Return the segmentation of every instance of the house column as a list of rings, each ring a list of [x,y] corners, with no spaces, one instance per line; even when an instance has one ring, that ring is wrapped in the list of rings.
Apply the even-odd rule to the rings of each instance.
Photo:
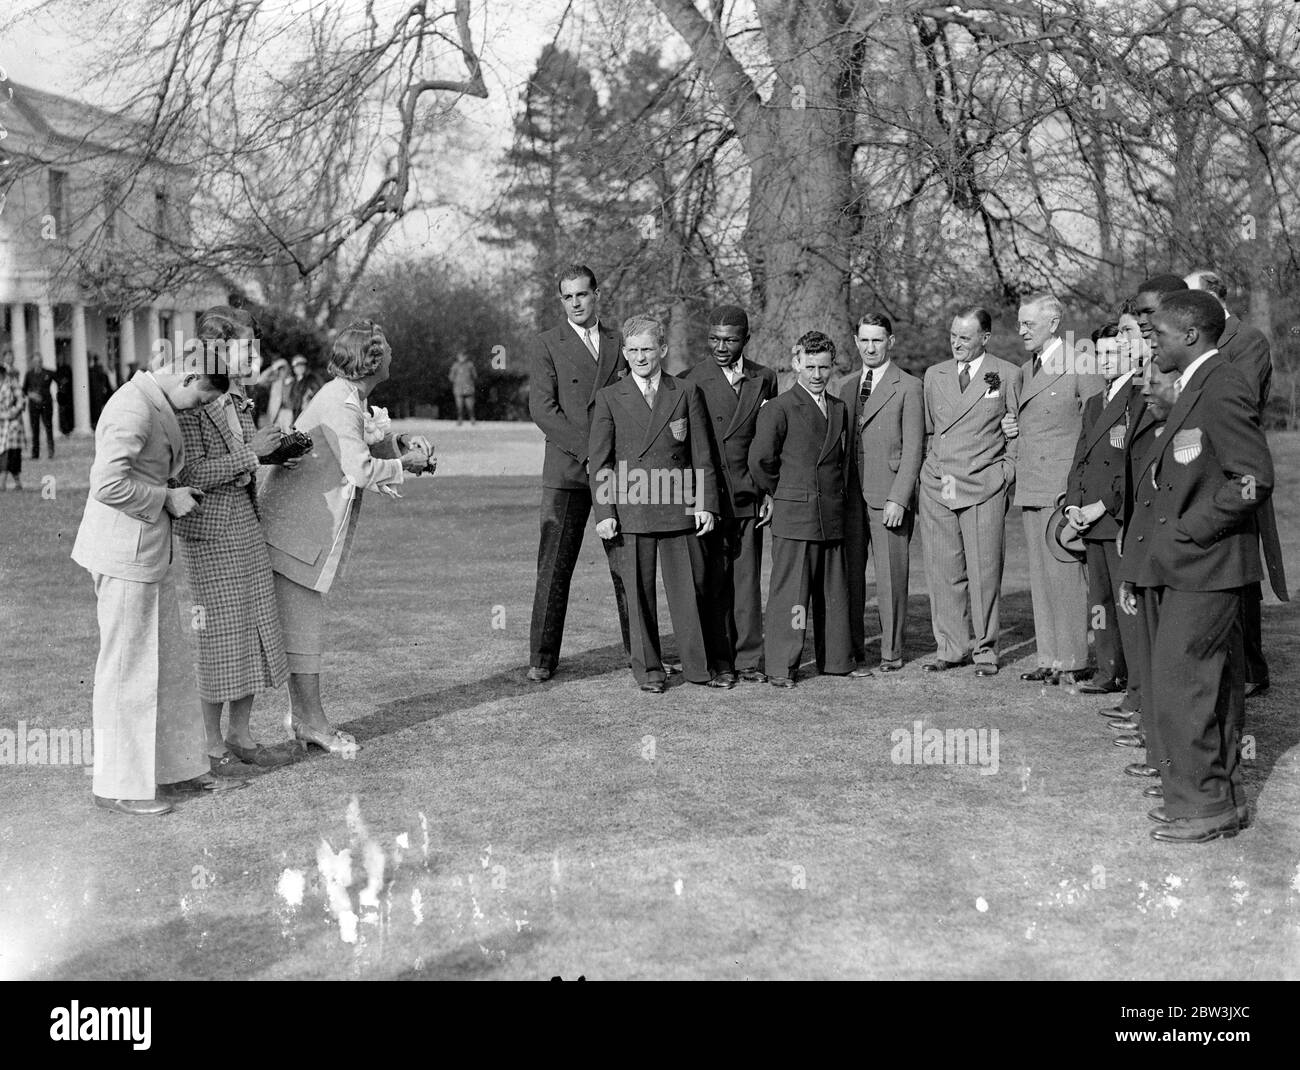
[[[131,373],[129,365],[136,362],[134,311],[127,309],[119,314],[120,334],[120,366],[118,371],[119,383],[126,383]]]
[[[11,327],[11,343],[13,350],[16,364],[20,373],[25,373],[30,366],[25,318],[25,303],[14,303],[10,305]]]
[[[72,347],[71,362],[73,377],[74,435],[88,435],[92,434],[89,386],[85,310],[85,305],[74,302],[71,306],[72,332]]]
[[[148,353],[145,367],[152,367],[155,359],[159,353],[159,345],[161,328],[159,311],[156,306],[151,305],[146,308],[147,326]]]

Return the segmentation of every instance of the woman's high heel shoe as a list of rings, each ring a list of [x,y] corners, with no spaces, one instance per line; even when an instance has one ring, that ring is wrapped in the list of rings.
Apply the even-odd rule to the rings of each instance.
[[[353,736],[334,728],[328,733],[324,733],[294,718],[291,722],[294,737],[310,746],[314,745],[330,754],[353,759],[360,748]]]

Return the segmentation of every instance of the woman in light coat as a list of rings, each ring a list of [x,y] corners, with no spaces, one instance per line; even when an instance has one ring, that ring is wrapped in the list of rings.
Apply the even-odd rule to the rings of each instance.
[[[353,321],[335,340],[329,371],[335,377],[320,389],[296,421],[296,429],[312,437],[313,445],[294,471],[272,468],[261,495],[261,516],[275,579],[275,588],[288,660],[293,731],[299,739],[340,756],[349,757],[358,749],[354,737],[331,726],[320,701],[320,680],[325,612],[323,597],[342,574],[349,557],[364,490],[393,491],[407,472],[418,474],[433,469],[431,445],[421,436],[392,435],[370,412],[367,399],[374,388],[388,378],[392,354],[381,327],[370,320]]]

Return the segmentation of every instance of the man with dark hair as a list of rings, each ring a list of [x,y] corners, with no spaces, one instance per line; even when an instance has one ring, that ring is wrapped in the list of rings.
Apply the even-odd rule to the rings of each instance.
[[[706,574],[709,585],[709,605],[715,614],[712,632],[725,637],[719,662],[711,666],[716,673],[737,673],[742,681],[764,683],[761,571],[764,525],[771,519],[772,503],[759,489],[748,468],[748,456],[761,406],[777,395],[777,374],[771,369],[743,358],[749,335],[748,315],[740,307],[724,305],[714,309],[709,318],[709,357],[693,366],[681,377],[699,387],[708,418],[718,473],[720,515],[714,530],[704,540]]]
[[[1016,476],[1016,447],[1001,427],[1004,416],[1018,408],[1020,368],[985,351],[992,331],[992,316],[980,306],[958,310],[949,329],[952,359],[927,368],[923,386],[927,450],[920,477],[919,509],[927,581],[937,653],[923,668],[930,673],[951,670],[974,658],[977,676],[998,674],[999,607],[1005,548],[1005,521]]]
[[[561,271],[556,284],[567,321],[540,334],[530,361],[529,408],[531,417],[545,435],[538,567],[530,633],[529,682],[544,682],[552,677],[559,659],[571,582],[592,504],[587,468],[591,411],[598,391],[626,373],[618,331],[599,323],[600,292],[594,273],[586,265],[572,264]],[[630,654],[627,602],[618,562],[619,540],[603,541],[614,589],[624,650]]]
[[[917,485],[924,451],[925,409],[922,382],[897,366],[889,357],[895,341],[890,318],[873,312],[859,319],[855,340],[862,361],[861,373],[845,376],[832,388],[845,403],[849,417],[849,476],[846,509],[846,561],[848,570],[850,627],[855,662],[865,664],[865,572],[869,552],[874,564],[881,633],[880,671],[892,672],[902,668],[910,569],[910,547],[917,505]]]
[[[1081,430],[1067,484],[1065,501],[1067,520],[1082,536],[1086,552],[1089,613],[1088,618],[1095,640],[1097,678],[1079,685],[1080,692],[1094,694],[1127,691],[1117,711],[1135,716],[1141,708],[1138,679],[1130,680],[1126,658],[1129,616],[1117,620],[1115,596],[1119,581],[1116,539],[1123,514],[1124,462],[1127,438],[1146,408],[1128,348],[1119,346],[1117,322],[1093,332],[1097,369],[1107,385],[1102,393],[1089,396],[1084,405]]]
[[[40,427],[44,426],[49,456],[54,459],[53,414],[54,405],[51,388],[55,376],[41,364],[40,355],[34,353],[29,360],[29,367],[23,379],[22,388],[28,401],[32,435],[32,459],[40,459]]]
[[[1220,355],[1240,371],[1257,388],[1259,409],[1262,423],[1271,388],[1272,368],[1270,343],[1264,333],[1244,323],[1229,311],[1226,304],[1227,286],[1216,273],[1202,269],[1189,274],[1185,280],[1190,289],[1207,291],[1215,296],[1225,310],[1225,326],[1218,345]],[[1269,669],[1262,649],[1261,584],[1249,584],[1243,592],[1242,608],[1246,665],[1247,698],[1263,693],[1269,686]],[[1289,601],[1283,560],[1272,499],[1263,503],[1256,516],[1260,532],[1262,550],[1272,589],[1280,601]]]
[[[813,619],[816,668],[824,674],[866,676],[871,674],[855,668],[849,636],[848,601],[843,549],[848,430],[845,404],[826,390],[834,369],[835,345],[827,335],[813,330],[800,337],[793,363],[798,379],[795,385],[762,407],[749,453],[749,467],[755,483],[772,498],[772,567],[765,628],[765,661],[770,684],[781,688],[795,687],[809,616]]]
[[[1153,276],[1140,284],[1133,299],[1133,313],[1149,352],[1153,333],[1152,318],[1159,305],[1162,294],[1188,290],[1186,282],[1179,276],[1167,273]]]
[[[1254,386],[1216,352],[1225,317],[1220,304],[1210,293],[1166,293],[1152,318],[1154,359],[1161,370],[1179,370],[1179,393],[1160,439],[1135,467],[1136,497],[1125,540],[1143,539],[1146,556],[1124,558],[1121,571],[1126,585],[1142,589],[1157,618],[1151,632],[1150,711],[1158,734],[1164,805],[1151,811],[1153,839],[1191,844],[1236,834],[1250,819],[1238,756],[1244,719],[1244,657],[1239,613],[1243,587],[1262,578],[1255,513],[1273,489],[1273,463],[1258,417]]]

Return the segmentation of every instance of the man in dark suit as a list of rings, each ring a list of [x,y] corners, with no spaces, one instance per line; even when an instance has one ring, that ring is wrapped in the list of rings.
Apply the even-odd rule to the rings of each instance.
[[[29,362],[29,367],[24,377],[22,387],[28,401],[32,435],[32,459],[40,459],[40,427],[44,426],[49,455],[52,460],[54,456],[53,417],[53,399],[51,391],[54,375],[41,364],[39,354],[33,354]]]
[[[747,682],[764,682],[761,572],[764,524],[770,519],[772,504],[757,487],[748,468],[748,455],[761,405],[777,395],[776,371],[742,357],[749,335],[747,314],[736,306],[720,306],[711,313],[708,336],[710,355],[681,376],[699,388],[711,429],[718,474],[720,515],[713,531],[704,540],[706,572],[709,584],[709,607],[715,615],[714,632],[725,636],[720,662],[712,666],[716,673],[734,672]]]
[[[732,672],[710,673],[710,663],[717,660],[718,639],[707,626],[704,560],[700,537],[712,531],[719,506],[707,413],[697,386],[662,373],[662,362],[667,353],[662,324],[649,316],[628,318],[623,327],[623,353],[632,374],[598,392],[592,415],[589,442],[591,481],[598,535],[609,544],[621,539],[620,561],[625,589],[630,593],[631,669],[643,692],[664,693],[666,677],[659,640],[656,577],[661,560],[667,599],[687,681],[728,689],[736,684]]]
[[[920,523],[937,655],[922,667],[929,672],[949,671],[974,659],[976,676],[988,677],[999,673],[998,654],[1000,596],[1005,550],[1005,521],[1016,476],[1016,444],[1003,430],[1003,420],[1018,407],[1020,367],[986,352],[993,324],[988,310],[977,306],[958,311],[949,329],[952,359],[928,367],[923,381],[927,445],[920,481]]]
[[[917,505],[917,485],[924,451],[925,411],[922,381],[899,368],[889,357],[895,341],[890,318],[874,312],[859,319],[855,340],[863,362],[860,372],[842,378],[831,388],[845,402],[849,418],[849,467],[845,542],[849,589],[850,633],[856,663],[865,664],[865,573],[869,550],[874,563],[881,634],[880,671],[891,672],[902,668],[909,584],[910,550]]]
[[[1244,657],[1239,613],[1243,587],[1262,578],[1255,512],[1273,489],[1273,463],[1258,417],[1255,387],[1216,352],[1225,319],[1222,307],[1210,294],[1194,292],[1165,294],[1153,318],[1153,356],[1161,370],[1179,369],[1179,393],[1159,441],[1136,468],[1137,492],[1131,529],[1125,536],[1149,542],[1144,557],[1123,562],[1123,579],[1156,605],[1158,619],[1152,631],[1150,706],[1159,743],[1164,804],[1151,812],[1155,840],[1195,844],[1237,833],[1249,817],[1239,761],[1244,712]]]
[[[1219,340],[1219,353],[1257,387],[1261,423],[1271,390],[1272,367],[1271,348],[1268,339],[1261,331],[1244,323],[1226,308],[1227,286],[1217,274],[1203,269],[1190,273],[1185,280],[1190,289],[1211,292],[1224,308],[1226,319],[1224,331]],[[1269,686],[1269,669],[1262,649],[1261,584],[1250,584],[1244,591],[1242,600],[1247,689],[1247,698],[1263,693]],[[1272,499],[1263,503],[1255,517],[1260,531],[1262,552],[1272,588],[1279,601],[1289,601],[1282,554]]]
[[[847,411],[844,403],[827,390],[834,369],[835,347],[829,336],[815,330],[800,337],[794,362],[797,384],[762,407],[749,453],[749,467],[756,485],[772,498],[772,566],[765,629],[765,661],[772,686],[795,687],[809,616],[813,622],[816,669],[830,675],[869,676],[870,672],[855,668],[849,634],[849,614],[843,543],[848,441]]]
[[[1150,491],[1134,477],[1138,469],[1145,471],[1147,454],[1158,444],[1176,397],[1178,371],[1163,372],[1151,361],[1142,369],[1140,391],[1146,405],[1126,437],[1123,502],[1116,547],[1119,557],[1116,579],[1128,568],[1140,569],[1151,544],[1151,530],[1156,518],[1145,509],[1134,526],[1134,512],[1139,492],[1147,499]],[[1140,701],[1151,677],[1151,636],[1158,621],[1158,604],[1145,598],[1145,592],[1121,581],[1115,596],[1120,619],[1128,624],[1123,634],[1130,685]],[[1135,744],[1146,747],[1146,760],[1127,765],[1125,774],[1142,778],[1158,778],[1160,771],[1159,734],[1149,707],[1147,717],[1129,716],[1118,708],[1100,711],[1114,730],[1135,737]],[[1145,797],[1163,798],[1163,789],[1158,782],[1144,788]]]
[[[598,314],[600,294],[594,273],[587,266],[575,264],[563,269],[557,282],[567,321],[539,335],[530,361],[529,408],[531,417],[546,436],[542,485],[541,524],[537,575],[530,634],[529,682],[543,682],[552,676],[559,660],[571,580],[592,505],[587,468],[590,414],[597,392],[626,372],[617,331],[600,324]],[[606,541],[604,545],[613,584],[625,651],[631,652],[626,598],[617,558],[618,542]]]
[[[1111,323],[1093,334],[1097,368],[1106,384],[1105,392],[1088,397],[1083,407],[1082,426],[1066,488],[1066,515],[1073,527],[1080,531],[1085,544],[1088,590],[1088,620],[1094,633],[1097,677],[1080,685],[1079,692],[1095,694],[1128,691],[1116,711],[1135,716],[1140,709],[1139,680],[1130,680],[1126,659],[1128,616],[1117,620],[1115,597],[1119,582],[1116,538],[1123,513],[1124,462],[1127,437],[1146,407],[1130,356],[1120,348],[1117,323]],[[1136,721],[1125,726],[1136,729]]]

